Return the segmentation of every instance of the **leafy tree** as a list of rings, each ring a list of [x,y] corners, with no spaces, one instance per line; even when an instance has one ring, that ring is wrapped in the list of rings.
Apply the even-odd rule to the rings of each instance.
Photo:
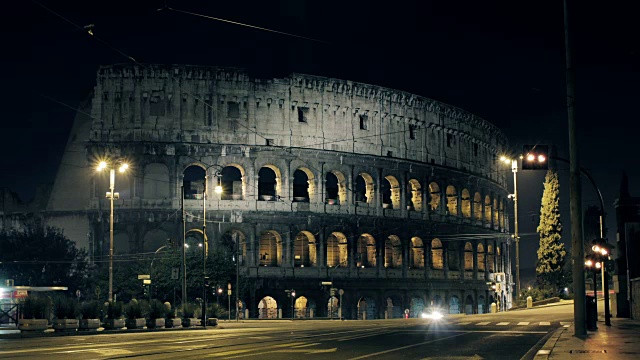
[[[38,223],[28,224],[23,230],[5,230],[0,232],[0,278],[14,279],[16,285],[44,286],[67,286],[71,292],[81,288],[86,279],[88,267],[86,250],[77,248],[75,243],[64,236],[63,232],[59,229]]]
[[[540,237],[539,248],[537,252],[538,257],[536,269],[537,281],[541,286],[550,288],[557,293],[563,288],[563,270],[567,254],[564,245],[561,241],[562,225],[560,218],[559,205],[559,185],[558,176],[556,172],[549,170],[546,175],[540,213],[540,221],[537,231]]]

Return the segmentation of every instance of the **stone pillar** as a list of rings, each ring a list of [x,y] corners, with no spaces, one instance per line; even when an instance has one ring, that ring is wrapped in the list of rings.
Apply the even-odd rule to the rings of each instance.
[[[374,180],[374,187],[373,191],[375,195],[375,200],[371,205],[375,207],[377,216],[383,216],[384,212],[383,213],[382,202],[383,202],[382,195],[381,187],[382,179],[382,168],[376,168],[376,177]]]
[[[478,278],[478,257],[477,244],[472,243],[473,249],[473,276],[472,274],[473,280],[477,280]],[[476,306],[477,304],[477,299],[476,301]]]
[[[401,241],[403,254],[402,259],[402,277],[406,279],[408,275],[408,267],[413,264],[409,264],[409,251],[411,251],[411,239],[407,236],[403,242],[401,238]]]
[[[449,263],[448,254],[448,247],[449,245],[447,241],[442,241],[443,268],[444,278],[447,279],[448,277],[449,270],[449,266],[448,261]]]
[[[326,247],[327,241],[326,230],[326,226],[321,226],[319,233],[318,238],[316,238],[317,247],[316,251],[317,257],[317,267],[327,267],[326,258]]]

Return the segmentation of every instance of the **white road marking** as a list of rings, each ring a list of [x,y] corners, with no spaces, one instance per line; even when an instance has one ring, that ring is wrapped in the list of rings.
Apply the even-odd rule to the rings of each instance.
[[[568,328],[571,326],[569,325],[563,325],[563,327]]]
[[[471,324],[471,322],[459,322],[461,323],[457,323],[457,325],[462,325],[460,326],[467,325]]]
[[[438,341],[439,341],[468,334],[466,331],[465,333],[454,335],[447,337],[432,340],[414,344],[387,350],[374,353],[372,353],[349,359],[350,360],[355,360],[368,358],[374,356],[385,354],[392,352],[406,349],[414,347],[420,346]]]
[[[529,324],[529,322],[520,322],[518,323],[517,324],[517,325],[522,326],[530,325]]]
[[[573,322],[560,322],[560,325],[564,326],[569,325],[573,324],[571,323]]]
[[[509,325],[509,322],[500,322],[495,325],[501,326],[504,326]]]
[[[482,326],[487,325],[491,322],[481,322],[474,325],[477,325]]]
[[[540,322],[539,325],[542,326],[549,326],[552,324],[549,322]]]

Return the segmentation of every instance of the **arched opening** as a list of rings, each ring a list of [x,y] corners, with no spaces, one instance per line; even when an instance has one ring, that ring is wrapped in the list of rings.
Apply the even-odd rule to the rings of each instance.
[[[431,241],[431,265],[432,269],[439,270],[443,270],[443,247],[441,241],[436,238]]]
[[[337,171],[332,171],[327,173],[325,178],[326,182],[325,186],[326,192],[326,197],[325,197],[327,204],[333,205],[334,204],[347,204],[347,190],[346,177],[341,172]]]
[[[374,238],[369,234],[362,234],[358,239],[357,243],[356,256],[356,266],[363,268],[372,267],[376,267],[376,242]]]
[[[489,272],[493,273],[494,271],[494,265],[495,259],[493,247],[492,245],[488,245],[487,248],[488,258],[487,260],[488,264]]]
[[[299,267],[309,267],[307,266],[315,267],[317,258],[316,247],[316,243],[315,238],[312,233],[307,231],[303,231],[298,233],[294,241],[294,266]]]
[[[422,298],[418,297],[412,297],[410,301],[410,317],[415,318],[419,318],[424,311],[424,302]]]
[[[144,182],[143,191],[145,199],[166,199],[170,198],[170,190],[169,170],[165,164],[155,163],[144,166]]]
[[[403,312],[402,303],[400,298],[390,296],[386,298],[386,308],[385,310],[389,319],[394,318],[402,318],[403,316]]]
[[[455,271],[460,270],[459,251],[459,247],[457,242],[453,242],[449,241],[447,245],[448,263],[448,269],[451,270]]]
[[[273,231],[264,231],[260,236],[259,244],[259,248],[260,266],[282,266],[282,241],[280,236],[277,232]]]
[[[470,296],[472,295],[469,295],[465,298],[464,311],[467,316],[473,314],[473,308],[474,302],[472,297]]]
[[[122,255],[131,253],[130,241],[129,236],[125,233],[118,233],[114,234],[114,243],[113,250],[115,255]]]
[[[347,239],[345,235],[339,232],[333,232],[327,239],[327,267],[334,267],[339,265],[345,267],[347,266],[348,258],[347,243]]]
[[[387,208],[398,209],[400,208],[400,189],[398,180],[394,176],[388,175],[382,183],[383,207]]]
[[[435,295],[431,301],[431,305],[430,303],[431,308],[438,309],[443,309],[443,305],[444,303],[442,297],[439,295]]]
[[[221,246],[220,248],[223,253],[235,263],[236,259],[240,262],[239,265],[245,265],[246,258],[247,254],[247,249],[246,238],[244,234],[240,231],[235,229],[226,232],[220,237]]]
[[[147,232],[144,236],[143,241],[143,251],[147,253],[154,253],[155,251],[168,244],[169,235],[166,231],[155,229],[157,230],[152,230]]]
[[[496,226],[498,226],[499,222],[499,210],[498,212],[499,207],[498,203],[498,199],[494,198],[493,201],[493,224]]]
[[[308,202],[314,189],[312,189],[315,185],[313,181],[312,182],[313,177],[312,173],[305,171],[307,169],[298,169],[294,171],[293,178],[293,202]]]
[[[408,209],[415,211],[422,211],[422,192],[419,180],[414,179],[410,179],[408,185],[408,191],[411,195],[411,201],[410,205]]]
[[[183,175],[183,183],[184,199],[191,199],[202,200],[204,189],[205,173],[205,169],[200,166],[196,165],[191,165],[184,170]]]
[[[480,295],[478,298],[478,314],[484,314],[485,312],[485,299],[483,295]]]
[[[474,215],[474,220],[479,221],[483,220],[482,219],[482,198],[479,192],[476,192],[474,196],[474,210],[473,208]]]
[[[373,298],[367,296],[359,298],[361,299],[358,302],[358,320],[364,320],[362,319],[372,320],[377,318],[376,313],[376,304]]]
[[[375,200],[374,184],[373,179],[369,174],[365,173],[360,173],[356,179],[356,201],[362,202],[366,202],[368,204],[373,204]]]
[[[488,194],[486,197],[485,195],[485,201],[484,205],[485,211],[485,217],[484,219],[486,223],[490,223],[492,218],[491,211],[491,198]]]
[[[461,208],[462,214],[464,218],[471,218],[471,203],[470,194],[468,190],[463,188],[461,196]]]
[[[459,314],[460,312],[460,301],[458,297],[454,295],[453,297],[452,295],[449,301],[449,314]]]
[[[243,174],[242,169],[234,165],[230,165],[223,168],[221,174],[220,184],[222,188],[221,200],[242,200],[244,192],[244,185]]]
[[[275,299],[269,296],[266,296],[259,302],[258,307],[258,311],[259,313],[258,318],[263,319],[276,319],[278,314],[277,313],[277,303]]]
[[[429,192],[430,196],[429,207],[432,212],[436,212],[439,208],[441,199],[440,189],[437,183],[433,182],[432,181],[429,185]]]
[[[412,237],[411,241],[410,264],[412,268],[419,269],[424,269],[424,250],[423,241],[418,237]]]
[[[330,297],[327,303],[327,309],[328,317],[331,318],[338,318],[339,316],[339,301],[337,297],[333,296],[334,297]]]
[[[465,271],[473,271],[473,246],[470,242],[466,242],[464,248],[464,265]]]
[[[478,271],[480,272],[484,272],[485,270],[485,255],[484,248],[483,244],[478,244],[477,248],[478,266]]]
[[[457,192],[455,187],[451,185],[450,185],[446,187],[447,208],[448,214],[452,216],[456,216],[458,215],[457,206]]]
[[[261,168],[258,173],[258,201],[274,201],[278,198],[275,196],[280,194],[280,173],[279,169],[272,165],[268,165]]]
[[[387,268],[402,268],[402,250],[400,238],[394,235],[390,235],[385,241],[384,266]]]
[[[297,297],[294,304],[295,314],[294,313],[295,318],[305,318],[309,317],[308,299],[304,296],[299,296],[301,297]]]

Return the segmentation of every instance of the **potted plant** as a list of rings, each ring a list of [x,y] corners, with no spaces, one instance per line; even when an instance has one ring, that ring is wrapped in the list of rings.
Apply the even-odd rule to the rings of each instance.
[[[54,316],[53,327],[56,332],[76,332],[79,327],[79,322],[77,318],[78,310],[76,302],[72,299],[65,296],[57,296],[53,302]]]
[[[127,329],[143,329],[145,326],[145,319],[142,315],[142,309],[139,303],[136,299],[132,299],[127,305],[124,310],[126,319],[125,322]]]
[[[193,327],[200,325],[200,321],[196,316],[196,312],[198,308],[195,304],[191,303],[185,303],[182,307],[182,327]]]
[[[181,321],[181,319],[176,317],[176,312],[175,308],[172,308],[171,303],[167,302],[164,303],[166,317],[165,322],[165,326],[168,328],[179,328],[182,326]]]
[[[39,297],[34,295],[30,295],[21,303],[21,313],[22,317],[19,321],[19,330],[24,331],[45,331],[48,327],[48,319],[47,317],[49,302],[47,298]]]
[[[165,328],[165,319],[167,311],[164,305],[159,300],[153,299],[148,304],[148,317],[146,323],[147,328]]]
[[[92,300],[94,301],[83,302],[80,307],[81,318],[79,321],[79,330],[84,331],[96,331],[100,326],[100,305],[98,301]]]
[[[106,302],[107,312],[107,319],[104,320],[105,329],[112,330],[119,330],[125,327],[125,321],[122,317],[123,313],[123,308],[122,303],[118,302]]]

